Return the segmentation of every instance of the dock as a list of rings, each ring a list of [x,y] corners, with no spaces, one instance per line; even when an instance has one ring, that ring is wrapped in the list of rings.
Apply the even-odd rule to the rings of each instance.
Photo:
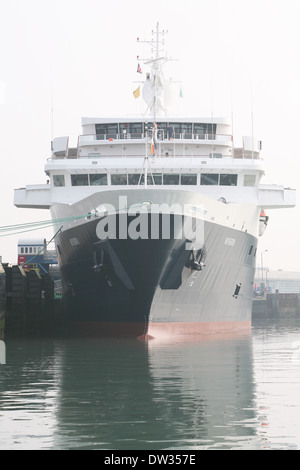
[[[252,311],[252,315],[256,317],[266,315],[272,317],[279,316],[283,316],[289,314],[296,315],[300,315],[300,293],[282,293],[276,292],[274,293],[267,293],[260,297],[254,297],[253,302]]]
[[[35,269],[26,271],[19,265],[10,266],[7,264],[0,264],[0,340],[4,333],[12,336],[46,334],[51,333],[62,325],[63,319],[63,307],[62,300],[60,296],[55,295],[55,284],[49,273],[41,273]]]
[[[55,289],[55,279],[60,282],[56,275],[52,276],[47,272],[39,271],[34,269],[26,270],[20,265],[0,264],[0,340],[4,338],[4,333],[11,336],[49,334],[62,329],[65,323],[65,317],[61,293]],[[252,316],[256,318],[267,316],[272,317],[291,314],[300,316],[300,293],[276,293],[266,293],[260,296],[254,296],[253,301]]]

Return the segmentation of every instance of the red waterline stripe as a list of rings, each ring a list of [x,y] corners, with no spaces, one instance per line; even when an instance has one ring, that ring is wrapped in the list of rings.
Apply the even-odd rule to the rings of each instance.
[[[232,333],[233,334],[242,332],[249,333],[251,330],[251,321],[235,322],[223,321],[225,322],[154,322],[149,324],[146,336],[150,339],[153,338],[165,339],[177,336],[203,336]]]
[[[108,322],[82,322],[73,322],[68,327],[68,332],[72,334],[83,336],[112,337],[133,337],[146,340],[157,339],[171,339],[177,337],[205,337],[219,335],[224,335],[240,333],[250,333],[251,329],[251,321],[237,322],[231,322],[227,321],[221,322],[150,322],[146,333],[144,323]]]

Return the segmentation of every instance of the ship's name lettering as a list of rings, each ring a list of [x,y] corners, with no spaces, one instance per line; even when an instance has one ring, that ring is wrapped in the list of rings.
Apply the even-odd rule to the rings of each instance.
[[[71,246],[75,246],[79,245],[79,243],[78,239],[74,237],[74,238],[69,239],[69,243],[70,241]]]
[[[188,208],[188,212],[193,213],[197,213],[203,215],[205,215],[207,212],[207,210],[204,210],[202,206],[198,207],[200,206],[190,205]]]
[[[235,245],[236,239],[227,237],[225,240],[224,244],[229,246],[233,246]]]

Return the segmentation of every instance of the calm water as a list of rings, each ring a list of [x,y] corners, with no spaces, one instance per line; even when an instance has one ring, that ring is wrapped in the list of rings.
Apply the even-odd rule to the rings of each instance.
[[[246,337],[218,338],[203,341],[166,344],[152,341],[147,344],[136,340],[56,339],[6,339],[6,364],[0,364],[0,449],[67,449],[148,450],[257,449],[300,449],[300,316],[274,320],[254,321],[251,335]]]

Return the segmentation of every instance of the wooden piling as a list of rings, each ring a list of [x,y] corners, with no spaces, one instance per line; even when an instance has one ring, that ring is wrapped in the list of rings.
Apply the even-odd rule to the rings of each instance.
[[[16,335],[20,335],[24,333],[26,324],[25,322],[26,318],[26,306],[27,278],[25,272],[21,266],[16,265],[12,266],[11,277],[11,307],[10,311],[7,316],[6,326],[12,333]]]
[[[1,341],[4,336],[5,324],[6,299],[6,276],[5,271],[1,263],[0,264],[0,339]]]
[[[35,270],[31,270],[26,273],[27,280],[26,307],[26,332],[32,334],[37,332],[41,330],[42,324],[42,320],[41,316],[42,312],[42,279],[39,273]]]

